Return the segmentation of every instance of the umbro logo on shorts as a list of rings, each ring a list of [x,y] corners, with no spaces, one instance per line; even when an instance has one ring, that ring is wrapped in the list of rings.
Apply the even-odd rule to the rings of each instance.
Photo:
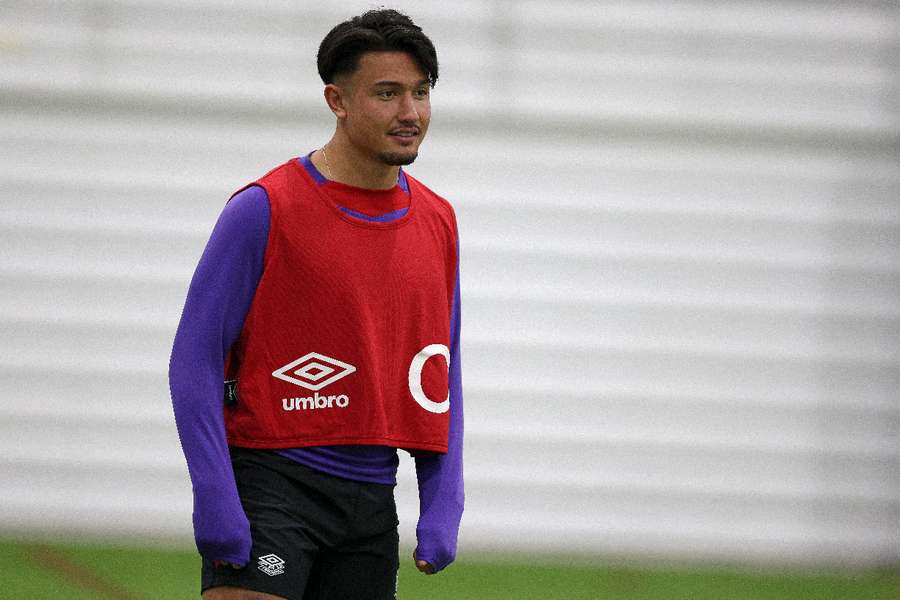
[[[272,376],[312,391],[317,391],[355,372],[357,367],[315,352],[311,352],[281,367],[273,372]]]
[[[268,575],[273,576],[284,574],[285,561],[276,555],[274,554],[268,554],[258,558],[258,569]]]

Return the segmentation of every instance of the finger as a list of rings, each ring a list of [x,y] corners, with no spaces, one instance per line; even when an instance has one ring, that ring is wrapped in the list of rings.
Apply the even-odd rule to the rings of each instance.
[[[422,560],[416,560],[416,566],[418,570],[424,573],[429,574],[434,574],[434,569],[432,565],[426,561]]]
[[[421,572],[428,574],[434,574],[434,568],[431,564],[424,560],[418,559],[414,549],[412,556],[417,569]]]

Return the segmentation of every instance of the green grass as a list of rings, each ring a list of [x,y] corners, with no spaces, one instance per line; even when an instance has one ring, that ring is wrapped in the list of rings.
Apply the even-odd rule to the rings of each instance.
[[[875,600],[900,600],[900,572],[818,572],[802,571],[772,573],[722,568],[637,567],[592,563],[583,558],[573,561],[521,557],[498,559],[481,555],[465,557],[437,576],[424,576],[415,571],[410,560],[402,562],[398,594],[400,600],[424,599],[433,600],[603,600]],[[199,559],[194,552],[104,545],[34,545],[13,541],[0,542],[0,570],[3,574],[1,597],[13,599],[120,600],[198,599]]]

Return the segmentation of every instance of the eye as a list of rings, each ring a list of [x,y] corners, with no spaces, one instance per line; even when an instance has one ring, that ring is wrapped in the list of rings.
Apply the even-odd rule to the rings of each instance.
[[[393,98],[396,94],[393,90],[385,90],[378,92],[378,96],[383,99],[389,99]]]
[[[425,98],[429,96],[429,90],[426,86],[417,90],[416,91],[416,96],[419,98]]]

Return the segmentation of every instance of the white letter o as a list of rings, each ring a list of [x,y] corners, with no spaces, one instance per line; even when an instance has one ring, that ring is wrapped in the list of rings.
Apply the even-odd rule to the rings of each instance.
[[[427,360],[434,356],[441,355],[445,357],[449,368],[450,358],[450,352],[446,345],[439,344],[432,344],[427,346],[417,354],[413,358],[409,368],[409,388],[412,395],[415,400],[421,407],[430,412],[440,414],[449,411],[449,389],[447,398],[441,402],[435,402],[428,398],[423,389],[421,379],[422,371]]]

